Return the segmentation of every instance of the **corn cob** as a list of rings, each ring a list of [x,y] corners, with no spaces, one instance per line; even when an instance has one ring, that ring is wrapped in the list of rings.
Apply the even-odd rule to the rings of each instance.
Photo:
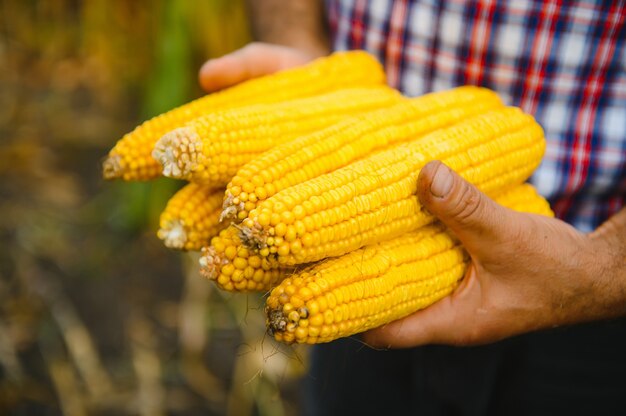
[[[321,129],[349,116],[392,105],[404,99],[397,91],[386,86],[381,85],[364,88],[343,89],[325,94],[272,104],[256,105],[216,112],[194,119],[184,127],[175,130],[163,136],[156,144],[152,156],[163,165],[163,175],[213,186],[225,186],[232,178],[240,167],[272,147],[313,131]]]
[[[291,140],[270,150],[243,166],[228,185],[225,197],[223,218],[237,218],[241,220],[261,201],[288,187],[344,166],[374,151],[400,142],[412,140],[435,130],[455,123],[463,119],[503,105],[495,93],[487,89],[470,86],[465,86],[447,91],[430,94],[402,101],[394,106],[351,118],[323,130]]]
[[[103,163],[103,175],[106,179],[143,180],[153,179],[161,174],[161,166],[151,155],[155,143],[164,134],[183,125],[196,117],[211,112],[252,104],[278,102],[299,97],[311,96],[338,89],[357,86],[380,85],[385,83],[385,77],[382,67],[373,56],[361,51],[336,52],[328,57],[318,59],[304,66],[279,72],[271,75],[247,81],[226,90],[203,97],[148,120],[123,137],[112,149]]]
[[[315,344],[327,342],[371,329],[400,318],[430,305],[453,291],[464,275],[470,258],[456,240],[442,225],[436,223],[393,239],[357,250],[340,257],[318,264],[286,278],[271,293],[267,300],[266,307],[268,333],[278,341]],[[495,201],[515,210],[552,216],[548,203],[536,193],[531,185],[520,185],[507,192]]]
[[[517,108],[507,107],[490,111],[450,127],[436,131],[418,140],[378,153],[335,171],[287,189],[262,202],[241,224],[245,244],[256,249],[264,257],[289,265],[308,263],[328,257],[338,256],[369,244],[373,244],[416,229],[433,221],[433,217],[422,208],[415,194],[418,172],[429,160],[441,160],[488,195],[525,180],[539,164],[545,145],[542,128],[530,117]]]
[[[267,291],[277,282],[294,270],[289,268],[280,268],[273,264],[266,258],[262,257],[242,244],[240,238],[240,229],[235,225],[230,225],[211,240],[211,245],[202,249],[202,255],[200,259],[201,273],[206,277],[215,281],[218,287],[227,291]]]
[[[165,209],[160,216],[160,228],[157,235],[165,244],[169,248],[199,251],[203,247],[207,245],[212,237],[218,234],[221,229],[228,225],[219,221],[220,214],[223,197],[223,189],[216,190],[201,185],[190,183],[183,187],[169,200]]]
[[[326,257],[335,256],[418,228],[432,221],[433,217],[424,212],[414,194],[418,171],[428,160],[438,158],[443,160],[489,193],[523,181],[538,163],[544,146],[541,129],[531,118],[512,108],[502,108],[431,135],[427,138],[364,159],[347,167],[286,190],[263,202],[260,209],[266,204],[275,209],[284,209],[281,214],[269,216],[269,227],[262,245],[255,242],[256,227],[236,226],[232,225],[212,240],[212,246],[203,251],[202,266],[205,276],[216,281],[221,288],[233,287],[237,290],[267,290],[286,275],[281,266],[312,262]],[[249,268],[247,274],[236,273],[236,286],[231,284],[232,264],[237,264],[242,271],[248,266],[247,258],[236,255],[240,251],[248,256],[258,254],[263,260],[265,273],[252,283],[246,281],[256,267]],[[395,173],[402,186],[395,186],[388,176],[388,172]],[[277,248],[287,243],[291,244],[287,253],[280,253]],[[340,202],[345,206],[332,208],[332,202]],[[295,254],[306,254],[305,261],[300,256],[294,262]],[[279,225],[284,217],[292,223]],[[339,228],[337,232],[327,230],[334,225]],[[342,215],[349,219],[329,220]],[[467,143],[468,137],[473,138],[473,143]],[[285,196],[274,204],[274,199]],[[261,219],[267,226],[267,217]],[[296,201],[300,196],[306,201]],[[285,208],[296,205],[289,211]],[[459,146],[465,148],[461,154]],[[320,225],[326,224],[326,231]]]

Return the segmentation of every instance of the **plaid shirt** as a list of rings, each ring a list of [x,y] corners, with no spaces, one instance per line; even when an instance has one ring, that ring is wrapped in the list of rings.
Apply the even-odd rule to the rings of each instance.
[[[389,83],[411,96],[465,84],[482,85],[497,91],[507,104],[515,105],[534,115],[545,130],[548,143],[543,162],[530,181],[549,199],[557,215],[583,231],[590,231],[626,204],[626,0],[521,1],[491,0],[326,0],[335,50],[364,49],[376,55],[386,66]]]

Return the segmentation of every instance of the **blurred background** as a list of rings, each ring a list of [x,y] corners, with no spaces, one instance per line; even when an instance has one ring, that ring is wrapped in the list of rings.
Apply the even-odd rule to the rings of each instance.
[[[197,71],[204,60],[233,50],[250,41],[243,0],[0,0],[0,414],[23,415],[298,415],[299,385],[305,368],[306,350],[280,347],[265,335],[261,299],[253,295],[226,295],[198,275],[195,256],[167,250],[155,236],[158,217],[167,200],[182,184],[164,179],[150,183],[105,182],[101,178],[101,161],[115,141],[143,120],[202,95],[197,84]]]

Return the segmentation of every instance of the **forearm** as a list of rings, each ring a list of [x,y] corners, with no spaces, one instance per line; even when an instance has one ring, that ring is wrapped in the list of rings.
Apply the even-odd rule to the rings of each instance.
[[[293,47],[304,51],[314,56],[323,55],[329,52],[328,37],[324,15],[323,0],[247,0],[252,29],[256,40],[269,43]]]

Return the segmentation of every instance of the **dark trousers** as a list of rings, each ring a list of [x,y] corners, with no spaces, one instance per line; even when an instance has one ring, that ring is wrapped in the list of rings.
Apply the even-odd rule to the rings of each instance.
[[[310,371],[305,381],[304,414],[325,416],[340,415],[414,415],[427,416],[522,415],[526,416],[557,415],[626,415],[626,319],[588,324],[525,335],[480,347],[457,347],[431,346],[402,350],[377,351],[365,346],[355,337],[313,347]]]

